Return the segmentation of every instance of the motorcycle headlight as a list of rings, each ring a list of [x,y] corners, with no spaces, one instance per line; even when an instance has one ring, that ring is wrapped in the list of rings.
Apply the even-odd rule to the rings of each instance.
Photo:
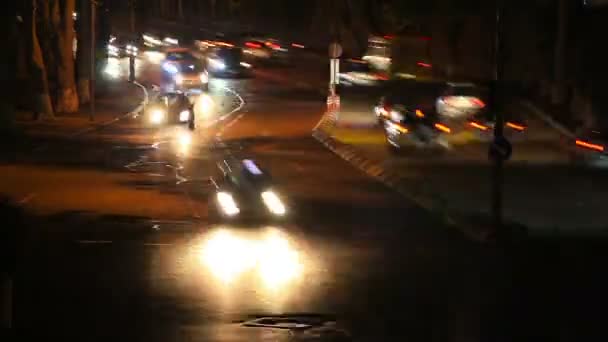
[[[220,70],[224,70],[226,67],[226,66],[222,61],[215,59],[209,59],[210,66],[211,66],[216,69]]]
[[[233,197],[230,193],[224,192],[218,192],[217,195],[217,199],[219,204],[221,208],[224,213],[225,214],[229,216],[234,216],[240,213],[240,210],[237,205]]]
[[[189,120],[190,118],[190,111],[186,110],[179,112],[179,121],[181,122],[185,122]]]
[[[282,216],[286,214],[286,210],[285,206],[281,200],[275,192],[269,190],[262,193],[261,196],[264,203],[270,212],[278,216]]]
[[[154,124],[159,124],[163,121],[165,116],[165,112],[161,109],[155,109],[150,112],[150,122]]]
[[[181,85],[183,82],[183,76],[179,74],[178,74],[174,76],[175,83],[179,85]]]

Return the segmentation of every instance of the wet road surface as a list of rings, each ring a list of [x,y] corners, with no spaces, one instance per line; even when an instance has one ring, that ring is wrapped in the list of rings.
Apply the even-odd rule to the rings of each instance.
[[[492,341],[527,335],[523,323],[550,304],[559,308],[564,301],[554,293],[569,293],[572,283],[560,279],[560,267],[584,264],[588,259],[573,260],[563,254],[559,244],[550,244],[538,254],[526,252],[534,248],[515,249],[478,245],[347,164],[312,139],[309,132],[320,117],[323,103],[314,88],[298,87],[261,76],[243,80],[213,80],[211,95],[221,107],[212,116],[225,118],[209,128],[202,123],[193,134],[182,127],[144,130],[129,127],[144,125],[136,122],[100,131],[89,150],[111,155],[101,164],[135,174],[133,186],[176,194],[185,199],[189,214],[178,221],[75,211],[30,219],[28,244],[18,273],[16,324],[24,336],[59,340],[232,341],[333,340]],[[288,220],[279,223],[234,224],[218,220],[208,199],[214,193],[208,179],[217,175],[216,163],[228,155],[253,158],[272,173],[282,194],[288,198],[290,213]],[[530,329],[543,336],[554,337],[552,329],[541,329],[574,317],[555,315],[544,317]],[[242,322],[258,317],[292,314],[284,324],[290,329],[276,329],[278,317],[247,324]],[[530,287],[530,275],[548,265],[555,265]],[[186,145],[180,147],[181,136],[192,134]],[[557,286],[547,293],[545,284]]]

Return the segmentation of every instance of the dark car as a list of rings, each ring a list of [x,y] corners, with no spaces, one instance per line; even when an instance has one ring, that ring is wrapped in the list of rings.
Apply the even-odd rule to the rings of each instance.
[[[209,79],[207,70],[203,62],[189,51],[185,49],[174,49],[166,52],[166,57],[162,64],[162,78],[165,88],[172,91],[208,90],[208,83]]]
[[[441,121],[439,116],[434,109],[434,99],[436,99],[437,93],[441,88],[441,84],[426,82],[399,81],[390,83],[385,95],[380,100],[374,111],[386,135],[391,151],[399,151],[403,146],[410,145],[418,147],[446,149],[449,145],[443,134],[451,134],[451,128]]]
[[[243,50],[237,47],[225,46],[212,48],[207,57],[207,63],[210,73],[215,76],[226,77],[230,77],[249,76],[251,71],[251,65],[243,60]]]
[[[287,213],[287,208],[282,197],[274,185],[271,176],[254,161],[250,159],[232,159],[221,162],[218,166],[222,173],[219,179],[214,180],[216,191],[214,200],[220,216],[231,219],[281,219],[286,217]]]
[[[150,104],[147,107],[145,113],[145,120],[154,126],[160,126],[174,124],[187,124],[190,129],[195,129],[195,113],[194,115],[193,105],[190,100],[184,93],[178,92],[173,92],[171,93],[162,93],[152,100]]]

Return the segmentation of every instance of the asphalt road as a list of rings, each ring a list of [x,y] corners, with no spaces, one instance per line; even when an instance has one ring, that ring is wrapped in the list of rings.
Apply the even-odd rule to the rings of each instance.
[[[95,136],[95,143],[73,146],[70,159],[64,149],[56,158],[81,160],[88,168],[127,169],[138,177],[127,186],[176,194],[186,199],[190,215],[178,221],[68,211],[59,215],[30,218],[25,250],[18,268],[15,323],[23,337],[60,340],[115,341],[259,341],[327,340],[496,341],[533,336],[546,339],[578,337],[580,328],[572,323],[583,316],[579,309],[595,303],[579,290],[600,287],[593,273],[585,273],[579,266],[599,267],[603,245],[595,241],[563,246],[560,241],[525,241],[513,246],[483,246],[467,240],[463,235],[342,161],[309,136],[312,128],[320,118],[324,104],[315,87],[307,87],[307,76],[297,69],[259,69],[252,79],[213,79],[210,94],[216,106],[211,114],[198,113],[199,128],[192,134],[183,127],[154,129],[137,119],[127,125],[110,126]],[[229,155],[253,159],[270,171],[289,204],[289,219],[280,223],[232,224],[213,216],[211,177],[217,176],[216,163]],[[104,155],[103,162],[87,164],[88,155]],[[157,65],[143,64],[141,77],[153,72]],[[591,263],[581,251],[598,256]],[[249,322],[252,318],[269,316],[273,319]],[[575,284],[568,276],[578,271]],[[577,299],[566,297],[577,290]],[[186,145],[181,137],[191,134]],[[162,207],[162,203],[149,203],[153,207]]]

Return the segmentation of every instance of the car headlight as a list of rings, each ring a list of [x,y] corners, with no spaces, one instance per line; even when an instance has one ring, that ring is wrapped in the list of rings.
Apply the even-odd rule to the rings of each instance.
[[[217,195],[217,199],[219,204],[221,208],[224,213],[225,214],[229,216],[234,216],[240,213],[240,210],[237,205],[233,197],[230,193],[224,192],[218,192]]]
[[[204,73],[201,73],[199,77],[200,77],[201,84],[202,83],[208,83],[208,77],[207,73],[203,72]]]
[[[181,122],[185,122],[189,120],[190,118],[190,111],[186,110],[179,112],[179,121]]]
[[[271,213],[280,216],[285,215],[286,211],[285,206],[276,193],[270,190],[264,191],[261,195],[263,201],[266,206]]]
[[[176,84],[181,85],[183,82],[183,76],[179,74],[178,74],[174,76],[174,80]]]
[[[246,62],[240,62],[240,65],[246,68],[251,68],[251,64],[250,64]]]
[[[155,109],[150,112],[150,122],[154,124],[159,124],[163,121],[165,116],[165,112],[161,109]]]
[[[214,69],[223,70],[227,67],[226,66],[222,61],[215,59],[209,59],[209,62],[210,66],[214,68]]]

